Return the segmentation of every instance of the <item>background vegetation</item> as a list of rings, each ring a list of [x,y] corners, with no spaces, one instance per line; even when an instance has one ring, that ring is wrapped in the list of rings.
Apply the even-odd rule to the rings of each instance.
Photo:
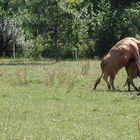
[[[52,57],[58,60],[61,58],[71,58],[84,57],[92,58],[96,55],[97,56],[103,56],[117,41],[126,36],[133,36],[139,38],[140,24],[140,2],[135,0],[126,0],[122,1],[112,0],[46,0],[19,0],[0,0],[0,50],[1,56],[11,56],[11,54],[15,56],[35,57],[35,58],[43,56],[46,57]]]

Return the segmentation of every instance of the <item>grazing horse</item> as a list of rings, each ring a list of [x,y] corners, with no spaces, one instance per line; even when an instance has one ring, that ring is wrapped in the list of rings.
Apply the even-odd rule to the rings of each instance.
[[[127,74],[127,79],[124,86],[128,85],[126,86],[128,86],[128,91],[130,91],[130,85],[132,85],[135,90],[138,91],[139,91],[139,90],[135,85],[133,81],[133,79],[138,78],[136,77],[140,77],[140,73],[138,69],[138,67],[135,62],[134,60],[131,60],[125,67]]]
[[[96,81],[93,89],[96,89],[97,85],[100,83],[102,76],[104,80],[107,83],[108,89],[112,89],[113,91],[115,90],[114,81],[115,77],[119,70],[127,65],[130,60],[134,59],[134,60],[137,65],[139,72],[140,70],[140,41],[136,40],[137,39],[130,37],[128,37],[121,40],[112,47],[106,56],[102,59],[101,64],[101,68],[102,72],[100,76]],[[110,79],[107,78],[111,77],[110,78]]]

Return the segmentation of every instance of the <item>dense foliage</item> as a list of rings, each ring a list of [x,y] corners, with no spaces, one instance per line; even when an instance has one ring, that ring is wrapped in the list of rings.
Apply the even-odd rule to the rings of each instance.
[[[49,0],[12,0],[0,0],[0,51],[1,55],[10,55],[14,53],[14,50],[16,50],[16,55],[28,57],[54,57],[57,61],[61,58],[86,57],[102,56],[120,39],[126,36],[133,36],[139,38],[140,22],[140,2],[134,0],[130,1],[126,0],[122,2],[115,0]],[[12,50],[12,53],[8,53],[8,50]]]

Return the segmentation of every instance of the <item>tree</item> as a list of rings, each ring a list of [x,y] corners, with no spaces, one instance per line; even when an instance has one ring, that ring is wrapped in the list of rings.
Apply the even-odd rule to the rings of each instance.
[[[64,58],[72,57],[72,52],[77,49],[79,57],[91,57],[91,59],[95,55],[103,56],[117,41],[126,36],[135,36],[139,37],[140,23],[139,16],[140,18],[140,3],[135,0],[130,1],[104,0],[86,0],[88,1],[80,0],[31,0],[6,0],[4,1],[0,1],[0,36],[1,50],[3,51],[6,47],[9,48],[13,47],[13,50],[15,50],[14,46],[18,49],[27,57],[40,57],[45,55],[53,57],[58,61],[59,61],[61,57]]]

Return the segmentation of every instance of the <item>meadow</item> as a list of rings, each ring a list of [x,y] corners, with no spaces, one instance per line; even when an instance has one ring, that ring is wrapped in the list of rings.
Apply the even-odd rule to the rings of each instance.
[[[121,70],[116,77],[115,84],[118,90],[117,92],[108,91],[105,82],[102,80],[100,84],[97,88],[97,90],[92,90],[95,81],[99,76],[101,72],[100,67],[100,61],[89,60],[69,61],[62,61],[58,63],[51,60],[36,61],[17,59],[16,60],[10,59],[0,59],[0,139],[3,140],[136,140],[140,139],[140,97],[136,95],[135,91],[129,92],[126,91],[127,87],[122,87],[126,79],[126,73],[124,69]],[[139,79],[135,80],[136,85],[139,85]]]

